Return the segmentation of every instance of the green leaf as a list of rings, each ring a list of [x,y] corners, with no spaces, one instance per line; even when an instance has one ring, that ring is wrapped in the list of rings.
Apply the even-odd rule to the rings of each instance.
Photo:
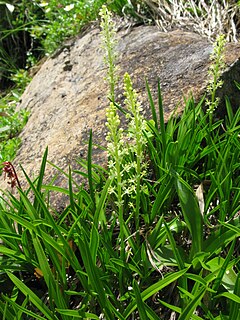
[[[126,270],[128,269],[137,274],[141,276],[139,277],[143,277],[145,276],[141,273],[141,269],[137,267],[139,266],[138,265],[134,265],[128,262],[126,262],[120,259],[112,258],[111,257],[110,262],[116,265],[126,269]]]
[[[94,215],[94,224],[97,229],[98,227],[98,223],[99,225],[101,213],[105,204],[108,194],[108,190],[112,182],[112,180],[110,179],[108,179],[105,184],[103,190],[101,191],[101,195],[99,200],[96,206],[96,209]],[[103,222],[107,220],[106,219],[105,217],[102,217],[102,220]]]
[[[159,112],[160,122],[160,126],[162,141],[163,153],[165,157],[166,149],[166,138],[165,129],[164,116],[164,112],[162,100],[161,89],[160,85],[160,81],[158,79],[158,102]]]
[[[47,147],[43,156],[41,165],[40,170],[38,177],[36,190],[40,193],[41,193],[42,184],[44,176],[46,165],[47,158],[48,152],[48,147]],[[38,200],[36,196],[35,197],[33,205],[34,208],[37,208]]]
[[[182,270],[171,274],[162,279],[156,283],[152,285],[142,292],[141,295],[142,301],[144,301],[173,282],[185,274],[188,269],[188,268]],[[127,319],[131,314],[137,307],[137,304],[135,300],[128,305],[124,313],[124,317]]]
[[[184,219],[191,234],[192,238],[192,243],[190,255],[190,259],[194,257],[198,253],[202,251],[203,233],[203,223],[201,214],[197,199],[189,185],[178,176],[176,174],[177,192],[179,197],[181,208],[183,212]]]
[[[221,223],[222,225],[236,233],[236,236],[239,237],[240,237],[240,228],[231,224],[219,221],[220,225]]]
[[[216,291],[218,291],[219,287],[220,286],[225,274],[225,280],[228,279],[228,275],[230,275],[226,272],[228,271],[228,266],[233,254],[236,241],[236,239],[235,238],[231,245],[231,247],[230,247],[227,255],[223,261],[219,272],[216,279],[215,280],[212,289]],[[229,282],[228,285],[229,287]]]
[[[240,317],[240,307],[239,303],[233,300],[232,300],[230,304],[230,313],[229,318],[232,319],[239,319]],[[235,283],[234,293],[238,298],[240,295],[240,274],[239,272]]]
[[[185,261],[183,261],[182,256],[179,251],[174,238],[169,228],[167,223],[165,221],[163,222],[167,232],[168,239],[170,243],[173,254],[178,265],[178,268],[181,270],[185,268]]]
[[[94,204],[95,206],[95,200],[93,184],[92,171],[92,130],[91,128],[89,137],[88,152],[88,156],[87,160],[88,160],[87,164],[88,174],[88,180],[90,192],[91,197],[92,201]]]
[[[167,233],[168,239],[170,243],[173,253],[178,265],[178,267],[180,270],[184,269],[185,265],[185,261],[183,261],[182,257],[177,247],[173,236],[166,222],[164,220],[164,225],[166,229]],[[179,279],[179,283],[182,288],[184,288],[187,292],[188,288],[187,279],[184,275],[183,277]],[[181,302],[184,306],[187,302],[187,301],[184,296]]]
[[[157,115],[155,106],[153,100],[151,92],[149,86],[147,79],[145,80],[147,81],[145,81],[148,94],[149,101],[151,109],[152,114],[152,118],[154,122],[156,129],[159,130],[158,123]]]
[[[172,305],[164,301],[159,299],[159,302],[166,307],[171,310],[175,311],[175,312],[180,314],[181,312],[181,308],[178,307],[174,305]]]
[[[178,307],[165,302],[166,301],[163,301],[159,299],[159,302],[166,307],[171,310],[175,311],[177,313],[181,314],[182,311],[181,308]],[[202,320],[204,319],[200,317],[194,314],[193,313],[192,318],[194,320]]]
[[[136,281],[134,279],[133,284],[133,288],[135,295],[136,302],[138,309],[140,317],[141,320],[148,320],[148,319],[145,308],[144,303],[141,296],[140,292],[139,287]]]
[[[16,310],[19,310],[14,318],[14,316],[5,319],[22,319],[22,313],[24,313],[32,317],[33,319],[42,320],[47,319],[29,310],[24,306],[28,301],[28,295],[24,300],[22,305],[20,305],[13,301],[9,298],[5,296],[4,295],[4,299],[10,303]]]
[[[1,239],[6,238],[8,238],[12,240],[14,239],[17,240],[21,240],[21,236],[20,235],[15,233],[9,233],[4,231],[6,230],[2,231],[0,229],[0,237]]]
[[[93,223],[91,230],[90,239],[90,250],[92,257],[94,265],[95,263],[96,265],[97,256],[97,252],[99,245],[99,234],[97,229]]]
[[[38,298],[36,294],[30,289],[20,280],[14,275],[8,272],[7,273],[8,275],[11,280],[21,291],[25,296],[28,296],[30,301],[35,305],[40,312],[42,312],[45,317],[50,320],[58,320],[58,318],[51,312],[40,298]]]
[[[203,285],[204,286],[208,285],[207,284],[206,280],[203,278],[202,277],[202,276],[195,274],[186,273],[186,277],[189,279],[194,280],[194,281],[199,283]]]
[[[225,297],[239,304],[240,304],[240,297],[237,295],[233,293],[228,292],[225,292],[221,293],[215,296],[215,298],[224,297]]]
[[[199,292],[192,300],[182,311],[178,319],[179,320],[188,320],[192,317],[193,313],[198,305],[200,304],[201,300],[203,297],[206,291],[206,289],[207,288],[203,287],[199,290]]]
[[[173,180],[170,178],[168,174],[167,174],[165,175],[164,176],[164,180],[166,180],[166,185],[165,183],[161,183],[161,184],[158,191],[157,196],[152,207],[151,213],[150,216],[150,222],[153,222],[156,217],[156,216],[160,214],[162,208],[166,202],[169,198],[172,191]]]
[[[26,219],[15,214],[11,212],[5,213],[6,212],[1,213],[5,215],[9,218],[21,225],[25,228],[29,230],[35,230],[35,228],[31,220],[29,223],[29,220]]]
[[[235,239],[236,235],[234,231],[230,230],[221,231],[221,233],[218,232],[220,231],[214,232],[209,236],[209,238],[204,241],[203,246],[204,251],[209,253],[210,255],[217,254],[224,248],[226,248],[229,243]]]
[[[17,261],[17,259],[21,260],[25,262],[27,262],[27,260],[24,254],[21,253],[20,248],[19,251],[14,250],[4,247],[6,246],[0,245],[0,253],[7,256],[15,258]]]
[[[230,292],[233,292],[235,283],[237,278],[237,276],[233,269],[233,268],[231,265],[231,263],[229,263],[223,276],[223,278],[221,274],[224,269],[225,271],[225,266],[223,269],[223,266],[225,261],[226,260],[221,257],[216,257],[212,259],[206,262],[207,263],[202,263],[202,266],[207,270],[211,271],[212,274],[216,274],[221,276],[222,278],[221,284]]]
[[[82,310],[78,310],[62,309],[56,309],[56,311],[63,315],[71,316],[71,317],[83,319],[94,319],[99,320],[99,317],[91,313],[80,311]]]
[[[64,297],[60,291],[60,287],[59,287],[58,283],[54,277],[47,258],[44,251],[42,246],[38,238],[34,233],[32,237],[34,247],[38,258],[40,268],[43,274],[43,276],[49,291],[49,294],[59,308],[66,308],[67,306],[66,301],[65,303]]]
[[[107,319],[113,320],[112,307],[110,302],[107,297],[107,293],[105,292],[103,284],[100,278],[99,270],[95,264],[94,264],[90,250],[88,240],[85,234],[83,229],[83,236],[78,238],[79,247],[83,261],[89,280],[89,282],[93,290],[93,291],[97,293],[97,298],[101,307],[101,309],[104,313],[106,315]]]
[[[68,196],[69,194],[70,206],[71,210],[75,211],[74,210],[75,208],[74,196],[72,184],[72,175],[71,168],[69,165],[69,177],[68,181],[69,191]]]
[[[2,320],[13,319],[14,319],[14,313],[13,315],[12,310],[10,310],[8,302],[4,303],[0,300],[0,313],[3,315]],[[2,298],[6,300],[9,299],[9,298],[5,296],[2,293]]]

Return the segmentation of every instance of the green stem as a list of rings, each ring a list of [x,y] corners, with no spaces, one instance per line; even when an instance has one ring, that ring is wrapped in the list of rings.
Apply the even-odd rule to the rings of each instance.
[[[137,150],[137,176],[136,195],[136,205],[135,218],[136,232],[137,230],[136,236],[137,244],[141,243],[140,242],[140,236],[139,223],[140,203],[140,199],[141,179],[141,163],[142,151],[142,147],[139,135],[141,135],[139,132],[140,128],[139,127],[138,115],[135,115],[136,124],[137,140],[136,138]]]
[[[121,160],[119,154],[119,142],[118,135],[116,134],[114,135],[114,139],[115,149],[114,147],[115,153],[116,168],[117,178],[117,196],[118,216],[120,228],[119,238],[120,242],[120,257],[121,261],[125,261],[125,256],[124,235],[124,218],[123,214],[122,195],[122,187],[121,166]],[[120,268],[119,277],[119,283],[120,291],[121,295],[124,294],[124,283],[123,268]]]

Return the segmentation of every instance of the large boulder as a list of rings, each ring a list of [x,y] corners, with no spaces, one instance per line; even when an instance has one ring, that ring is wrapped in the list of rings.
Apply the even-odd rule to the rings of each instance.
[[[43,154],[48,145],[49,151],[48,159],[67,172],[69,164],[74,168],[78,167],[75,160],[80,157],[86,158],[89,129],[93,130],[93,143],[105,145],[105,110],[109,103],[107,97],[108,87],[104,79],[106,72],[106,68],[103,62],[103,52],[101,48],[100,32],[98,28],[94,28],[87,33],[67,43],[43,64],[22,96],[20,107],[30,110],[30,116],[27,124],[21,133],[22,145],[18,152],[14,163],[21,179],[21,174],[17,165],[21,164],[32,179],[37,176]],[[126,71],[130,74],[141,101],[148,115],[149,105],[145,87],[145,78],[149,82],[155,101],[157,96],[157,82],[159,77],[161,84],[166,122],[175,107],[179,103],[178,113],[182,111],[184,104],[181,104],[182,97],[192,93],[198,100],[206,87],[209,64],[209,56],[212,51],[212,44],[205,38],[191,32],[177,31],[166,33],[160,32],[155,26],[141,26],[127,30],[122,30],[118,33],[119,41],[117,49],[120,80],[117,90],[119,101],[122,101],[121,79]],[[232,80],[240,81],[240,44],[228,44],[226,54],[227,69],[224,75],[225,84],[220,93],[221,97],[228,93],[237,109],[240,96]],[[98,163],[106,163],[106,154],[94,146],[94,161]],[[54,172],[54,168],[48,165],[46,177],[50,178]],[[61,175],[56,182],[62,186],[66,181]]]

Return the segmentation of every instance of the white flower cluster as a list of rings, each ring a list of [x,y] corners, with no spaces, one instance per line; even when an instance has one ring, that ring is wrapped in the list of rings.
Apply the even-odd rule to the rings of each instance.
[[[131,162],[126,163],[124,170],[130,172],[128,183],[128,188],[125,192],[133,196],[137,189],[137,184],[146,174],[147,164],[145,160],[145,149],[147,144],[147,140],[143,132],[146,131],[147,125],[142,115],[143,111],[142,107],[137,98],[137,94],[133,87],[131,79],[127,72],[124,76],[124,81],[125,103],[128,112],[126,116],[129,121],[128,126],[127,136],[127,140],[129,144],[129,149],[132,155]]]
[[[115,194],[118,199],[118,205],[122,204],[122,199],[120,200],[118,196],[121,194],[121,199],[125,196],[134,199],[137,192],[143,191],[143,186],[140,187],[140,182],[147,172],[147,164],[145,161],[144,151],[147,141],[143,133],[146,128],[146,123],[141,113],[142,112],[142,108],[140,104],[137,100],[137,92],[133,89],[131,80],[129,75],[125,73],[124,80],[125,104],[128,112],[126,116],[129,121],[125,135],[123,129],[119,128],[120,124],[120,119],[117,113],[116,108],[112,102],[107,110],[107,121],[106,125],[108,129],[108,133],[106,139],[108,143],[107,147],[109,159],[108,165],[110,177],[118,184],[113,184],[109,191],[109,193]],[[133,208],[132,202],[129,202]]]
[[[223,83],[223,82],[220,78],[225,68],[225,64],[224,60],[225,58],[224,53],[226,41],[224,35],[219,35],[214,45],[213,52],[210,57],[210,59],[212,63],[209,68],[208,74],[209,76],[209,83],[207,87],[207,92],[209,96],[210,97],[206,100],[206,104],[208,107],[208,111],[211,117],[219,103],[219,98],[216,97],[216,93],[217,89],[222,87]]]
[[[117,181],[117,187],[113,186],[109,188],[109,194],[115,194],[118,200],[117,206],[122,205],[122,191],[124,182],[123,181],[122,165],[124,157],[127,151],[125,145],[123,133],[123,129],[119,128],[120,124],[120,119],[116,111],[116,108],[112,102],[111,102],[109,107],[106,111],[107,120],[106,124],[108,131],[106,138],[107,144],[107,148],[109,160],[108,164],[109,170],[109,177],[112,179]]]
[[[117,72],[116,61],[117,56],[116,49],[117,40],[116,39],[116,27],[114,22],[112,19],[112,15],[105,5],[103,5],[100,11],[101,22],[100,25],[101,29],[102,47],[105,52],[104,58],[104,62],[108,69],[106,79],[109,85],[110,90],[109,97],[113,103],[115,100],[115,87],[118,80],[116,73]]]
[[[131,145],[131,149],[133,153],[137,156],[141,163],[144,158],[144,154],[143,149],[146,145],[147,142],[143,132],[146,131],[147,126],[146,122],[143,117],[142,112],[143,114],[143,109],[141,105],[137,99],[137,93],[133,88],[131,78],[127,72],[124,77],[124,89],[126,100],[125,98],[125,103],[126,107],[129,112],[126,116],[129,120],[128,131],[127,135],[130,141],[132,141]]]
[[[116,204],[121,212],[124,201],[124,196],[128,198],[129,207],[134,213],[136,205],[136,212],[139,211],[140,199],[140,193],[144,188],[142,181],[143,177],[146,176],[147,166],[145,159],[144,150],[147,143],[144,133],[146,129],[146,123],[142,115],[142,108],[137,99],[137,94],[132,85],[132,82],[129,75],[125,73],[124,80],[124,86],[125,102],[127,114],[128,126],[126,133],[120,126],[120,120],[117,109],[115,105],[115,86],[117,82],[116,69],[116,53],[115,49],[116,45],[116,28],[112,19],[112,15],[104,4],[100,12],[101,20],[101,24],[102,46],[105,52],[105,56],[104,61],[108,70],[106,78],[110,88],[110,93],[109,97],[111,101],[110,105],[106,112],[108,133],[106,137],[109,162],[108,161],[109,176],[113,181],[112,185],[109,189],[109,194],[113,194],[116,198]]]

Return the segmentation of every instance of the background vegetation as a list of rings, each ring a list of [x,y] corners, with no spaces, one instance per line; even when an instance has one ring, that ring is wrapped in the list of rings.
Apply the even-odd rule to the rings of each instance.
[[[223,66],[224,50],[224,38],[218,36],[212,56],[212,66],[209,73],[208,97],[195,104],[193,96],[187,100],[184,113],[180,119],[172,118],[164,124],[160,83],[158,87],[158,105],[154,105],[149,86],[145,83],[153,118],[149,120],[142,118],[140,105],[128,74],[124,78],[125,103],[120,106],[115,99],[114,38],[115,26],[110,13],[105,6],[101,12],[102,37],[106,51],[105,61],[108,67],[109,95],[112,101],[107,111],[107,136],[109,161],[107,170],[92,163],[92,133],[90,131],[88,157],[86,161],[79,161],[79,170],[75,172],[88,179],[86,184],[79,185],[72,179],[71,168],[66,174],[59,168],[60,173],[66,176],[69,187],[65,189],[54,186],[54,181],[47,185],[43,184],[44,174],[47,158],[47,149],[44,155],[39,177],[33,182],[25,175],[29,188],[23,191],[11,161],[4,164],[4,174],[13,188],[18,188],[18,197],[8,193],[0,200],[0,283],[1,287],[0,312],[2,319],[108,319],[168,319],[173,318],[181,320],[196,319],[236,320],[240,317],[239,280],[239,258],[240,166],[239,162],[240,150],[239,138],[240,109],[234,114],[226,97],[226,118],[215,121],[214,112],[218,102],[215,96],[216,87],[220,85],[219,72]],[[63,1],[60,7],[32,1],[44,15],[40,28],[45,28],[47,14],[51,15],[62,9],[63,15],[75,9],[70,2]],[[68,196],[69,204],[61,213],[51,208],[50,194],[57,192]],[[145,19],[150,8],[145,1],[141,10],[135,4],[135,17],[141,16]],[[125,132],[121,127],[119,112],[123,112],[129,125]],[[114,11],[128,7],[130,3],[112,2]],[[51,36],[45,35],[40,44],[52,43]],[[26,116],[17,114],[14,127],[21,127],[18,116]],[[25,80],[24,71],[19,74],[20,82]],[[3,113],[2,118],[7,121],[9,116]],[[4,3],[8,11],[15,10]],[[93,12],[98,13],[95,2]],[[207,104],[207,112],[202,111]],[[15,91],[15,97],[21,91]]]

